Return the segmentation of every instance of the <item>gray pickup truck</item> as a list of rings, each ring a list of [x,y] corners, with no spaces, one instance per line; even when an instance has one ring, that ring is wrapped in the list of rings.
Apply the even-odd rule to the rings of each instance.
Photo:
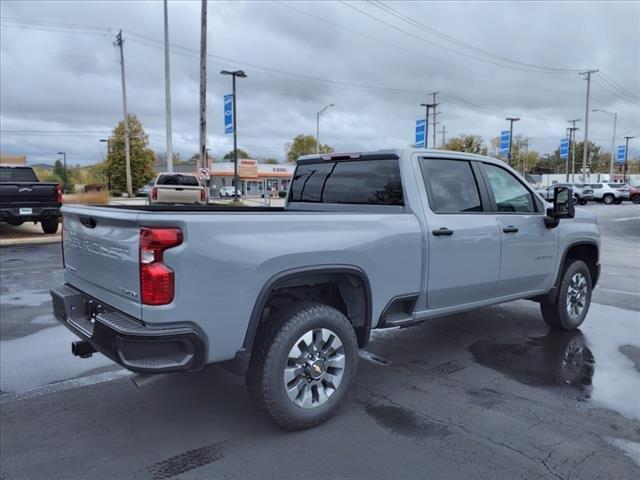
[[[285,429],[302,429],[324,422],[338,406],[357,372],[358,349],[366,346],[372,329],[410,326],[440,316],[519,299],[539,301],[543,320],[553,329],[575,330],[584,320],[599,273],[599,235],[594,214],[574,208],[570,188],[557,187],[552,209],[518,174],[498,159],[452,152],[411,149],[367,153],[306,156],[299,159],[284,208],[208,206],[63,206],[65,284],[51,290],[55,316],[81,338],[71,349],[80,357],[99,351],[130,370],[149,374],[202,369],[205,365],[222,362],[246,373],[247,389],[259,408]]]

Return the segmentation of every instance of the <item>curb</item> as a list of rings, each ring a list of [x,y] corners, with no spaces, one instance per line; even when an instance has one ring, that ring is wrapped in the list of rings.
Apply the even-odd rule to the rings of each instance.
[[[60,235],[52,237],[28,237],[5,239],[0,239],[0,247],[8,246],[23,245],[36,244],[61,243],[61,237]]]

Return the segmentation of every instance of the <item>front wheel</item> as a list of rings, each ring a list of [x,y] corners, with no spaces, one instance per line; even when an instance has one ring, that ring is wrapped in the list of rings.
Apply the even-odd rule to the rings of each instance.
[[[58,228],[58,218],[54,217],[53,218],[49,218],[41,220],[41,225],[42,229],[45,234],[54,234],[57,232]]]
[[[603,198],[603,202],[608,205],[612,204],[613,203],[615,199],[614,195],[610,194],[606,194]]]
[[[541,312],[544,320],[552,329],[569,331],[578,328],[584,320],[589,309],[592,291],[592,281],[589,269],[582,260],[572,260],[564,272],[558,290],[558,295],[555,301],[541,301]]]
[[[354,330],[348,319],[338,310],[323,304],[300,302],[279,311],[261,327],[251,359],[246,379],[248,391],[261,412],[265,413],[280,426],[289,430],[299,430],[315,426],[327,420],[339,406],[356,374],[358,358],[358,346]]]

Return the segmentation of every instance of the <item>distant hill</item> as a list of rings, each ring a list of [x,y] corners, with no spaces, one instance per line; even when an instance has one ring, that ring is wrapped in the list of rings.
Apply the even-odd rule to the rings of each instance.
[[[45,170],[50,170],[52,171],[54,167],[53,164],[40,163],[38,164],[29,165],[30,167]]]

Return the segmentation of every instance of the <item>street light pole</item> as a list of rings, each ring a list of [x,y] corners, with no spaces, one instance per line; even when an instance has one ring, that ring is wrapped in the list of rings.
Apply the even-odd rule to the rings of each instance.
[[[236,108],[236,77],[242,78],[246,78],[247,76],[243,70],[229,71],[224,70],[220,72],[223,75],[230,75],[232,78],[232,90],[233,126],[234,159],[234,181],[235,185],[234,190],[234,200],[238,202],[238,190],[239,186],[238,177],[238,166],[237,143],[237,124],[236,119],[237,115]]]
[[[517,117],[507,117],[506,120],[508,120],[510,123],[509,147],[508,156],[509,161],[509,165],[511,165],[512,161],[512,151],[513,127],[513,123],[518,121],[521,119]]]
[[[579,129],[575,126],[576,122],[580,121],[582,119],[574,119],[567,122],[572,123],[572,127],[568,129],[570,132],[570,138],[569,151],[572,152],[571,182],[575,182],[575,142],[576,144],[575,137],[575,132]],[[573,151],[571,149],[573,145]]]
[[[628,156],[628,146],[629,140],[635,138],[634,136],[625,136],[625,150],[624,163],[623,178],[623,182],[626,183],[627,179],[628,164],[627,160]]]
[[[66,152],[58,152],[58,155],[63,155],[64,175],[64,187],[65,193],[68,187],[67,172]]]
[[[599,109],[593,109],[592,112],[599,112],[607,114],[610,117],[614,119],[612,140],[611,143],[611,155],[609,173],[610,179],[609,177],[610,182],[613,175],[614,167],[615,144],[617,125],[617,113],[611,112],[605,110]]]
[[[164,45],[165,67],[165,86],[166,128],[167,172],[173,172],[173,157],[172,134],[171,105],[170,69],[169,48],[169,37],[168,14],[168,0],[164,0]]]
[[[98,141],[102,142],[106,142],[107,146],[107,157],[110,156],[111,152],[111,143],[110,139],[101,139]],[[107,186],[109,191],[111,191],[111,176],[109,172],[107,175]]]
[[[588,70],[584,72],[580,72],[579,75],[583,75],[586,76],[587,85],[586,94],[585,119],[585,130],[583,150],[583,161],[582,172],[583,170],[582,180],[586,182],[587,166],[587,162],[590,160],[589,155],[590,145],[588,137],[589,119],[589,111],[590,92],[591,78],[592,74],[597,73],[599,70]],[[589,178],[591,173],[589,172]]]
[[[328,104],[318,112],[316,114],[316,154],[320,154],[319,130],[319,122],[320,118],[325,111],[329,108],[335,106],[334,104]]]

